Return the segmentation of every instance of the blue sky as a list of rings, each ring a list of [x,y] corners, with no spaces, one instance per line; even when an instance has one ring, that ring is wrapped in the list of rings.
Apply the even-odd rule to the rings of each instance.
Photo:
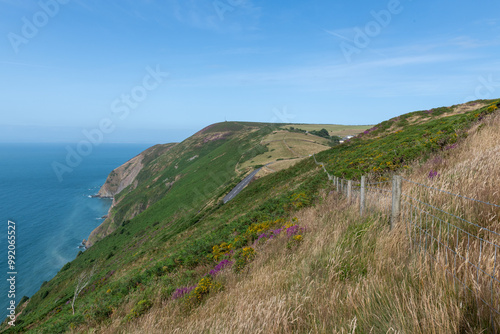
[[[0,0],[0,111],[0,142],[77,142],[85,138],[82,131],[98,130],[102,121],[111,122],[102,137],[105,142],[161,143],[181,140],[207,125],[225,119],[243,121],[354,124],[373,124],[406,112],[456,104],[472,99],[500,97],[500,35],[499,2],[491,0],[473,1],[454,0],[328,1],[321,0],[280,2],[249,0],[133,0],[109,1],[87,0]],[[155,71],[162,74],[155,80],[150,74]]]

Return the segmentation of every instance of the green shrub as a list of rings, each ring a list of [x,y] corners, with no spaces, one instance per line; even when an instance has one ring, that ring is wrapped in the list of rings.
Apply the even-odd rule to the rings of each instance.
[[[328,139],[330,139],[330,136],[328,130],[324,129],[318,130],[314,130],[310,131],[311,134]]]
[[[44,299],[48,296],[49,292],[50,291],[46,290],[42,292],[40,296],[41,299]]]
[[[149,300],[145,299],[139,301],[132,309],[128,315],[126,316],[126,320],[128,321],[132,320],[141,316],[145,313],[151,308],[153,304]]]
[[[29,297],[25,296],[23,296],[19,302],[18,305],[21,305],[29,299]]]
[[[239,250],[235,252],[234,257],[235,262],[233,267],[235,272],[237,273],[242,271],[247,265],[249,263],[255,258],[256,254],[255,250],[251,247],[244,247],[243,249],[239,249]]]
[[[68,270],[71,266],[71,262],[66,263],[61,269],[60,272],[62,272]]]

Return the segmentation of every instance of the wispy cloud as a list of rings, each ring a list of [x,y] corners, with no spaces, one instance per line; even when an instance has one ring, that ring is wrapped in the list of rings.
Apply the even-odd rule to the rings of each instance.
[[[171,82],[175,86],[188,88],[199,87],[212,87],[216,86],[227,87],[249,86],[274,88],[285,87],[304,92],[331,92],[333,96],[359,96],[372,97],[423,96],[437,96],[441,94],[455,94],[459,85],[474,81],[479,73],[472,69],[468,70],[462,64],[475,64],[480,56],[472,53],[438,52],[415,52],[413,47],[405,46],[394,48],[377,50],[384,54],[391,55],[386,57],[373,57],[347,65],[341,61],[330,61],[324,60],[316,65],[300,65],[277,68],[227,72],[190,78],[178,79]],[[462,67],[459,74],[452,70],[455,67]],[[420,46],[425,49],[429,48]]]
[[[333,30],[323,29],[326,33],[336,37],[343,40],[350,42],[352,42],[352,38],[346,36],[351,36],[353,33],[353,28],[346,28],[342,29],[337,29]]]
[[[379,73],[387,70],[420,65],[429,65],[441,63],[447,63],[459,60],[468,59],[468,56],[451,54],[444,54],[406,55],[394,56],[382,59],[363,61],[348,65],[341,63],[326,63],[321,65],[311,66],[301,66],[289,67],[265,71],[260,70],[252,71],[242,71],[219,74],[202,78],[188,79],[185,83],[191,82],[200,84],[206,80],[213,83],[220,82],[226,84],[232,84],[244,82],[248,83],[269,82],[294,83],[301,84],[316,80],[341,79],[358,75],[365,75],[373,73]]]
[[[492,27],[493,26],[500,26],[500,18],[483,18],[485,19],[478,20],[474,22],[477,25],[486,26],[484,25]]]
[[[472,49],[479,48],[487,46],[499,45],[500,43],[500,39],[495,39],[481,40],[473,38],[469,36],[457,36],[457,37],[450,39],[448,43],[449,43],[450,46],[457,46],[466,49]]]
[[[38,8],[38,4],[34,1],[33,2],[29,1],[25,1],[7,0],[0,0],[0,4],[20,8],[24,10],[31,10],[35,8]]]
[[[220,31],[233,31],[254,30],[258,28],[259,20],[261,16],[261,8],[257,6],[250,0],[234,2],[226,0],[201,2],[194,0],[169,0],[168,2],[171,6],[175,19],[182,23],[196,28]],[[223,17],[220,13],[224,13]]]
[[[217,54],[224,55],[240,55],[259,54],[268,54],[278,52],[278,49],[274,49],[257,47],[241,47],[239,48],[234,48],[222,50],[218,51]]]
[[[409,45],[396,46],[385,50],[390,52],[404,50],[412,50],[416,52],[428,52],[441,49],[443,50],[450,47],[459,47],[465,49],[471,49],[489,46],[500,45],[500,36],[496,38],[492,38],[489,35],[487,39],[474,38],[467,35],[457,35],[452,37],[446,36],[438,36],[419,42],[417,41]],[[333,30],[323,29],[324,32],[336,38],[339,42],[344,41],[352,43],[355,33],[353,28],[343,28]],[[384,52],[379,49],[379,53],[384,53]],[[500,24],[500,19],[498,21]]]
[[[53,69],[53,67],[43,65],[33,64],[19,62],[5,61],[1,61],[0,59],[0,64],[7,65],[13,65],[18,66],[29,67],[44,68]]]

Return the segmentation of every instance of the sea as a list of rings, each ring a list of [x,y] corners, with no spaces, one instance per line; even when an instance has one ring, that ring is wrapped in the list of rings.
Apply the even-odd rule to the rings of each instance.
[[[144,144],[102,144],[89,150],[83,147],[79,149],[84,155],[74,156],[79,148],[74,144],[0,144],[0,278],[0,307],[7,307],[12,299],[18,303],[23,296],[31,297],[40,287],[44,281],[49,281],[68,262],[74,259],[79,251],[82,240],[87,238],[93,229],[101,224],[111,204],[111,199],[93,198],[111,171],[152,145]],[[10,246],[12,250],[15,246],[14,268],[8,268],[8,231],[15,236],[15,244]],[[7,281],[11,276],[15,276],[15,299],[9,292],[13,286]],[[9,228],[9,219],[16,230]],[[58,165],[59,176],[53,167]]]

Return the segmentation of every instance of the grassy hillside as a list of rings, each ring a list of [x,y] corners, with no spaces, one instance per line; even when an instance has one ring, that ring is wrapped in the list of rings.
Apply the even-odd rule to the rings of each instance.
[[[193,209],[216,203],[241,176],[258,166],[281,160],[300,158],[329,148],[329,140],[312,135],[276,130],[278,125],[242,122],[225,122],[212,125],[200,131],[180,144],[157,145],[143,152],[142,167],[134,182],[114,197],[115,201],[107,219],[91,235],[86,245],[90,246],[111,233],[124,222],[133,218],[163,198],[161,217],[165,219],[175,214],[186,215]],[[106,184],[106,188],[117,188],[114,184]],[[114,183],[113,179],[108,179],[107,183]]]
[[[387,174],[393,171],[407,168],[415,160],[425,160],[434,152],[452,147],[459,140],[467,137],[467,130],[474,122],[495,111],[494,101],[475,101],[464,105],[444,107],[423,111],[412,112],[383,122],[367,130],[335,149],[335,155],[330,151],[325,154],[318,154],[318,159],[327,162],[326,167],[333,174],[340,177],[359,179],[361,175],[369,174],[373,178],[382,178]],[[466,107],[472,105],[472,111]]]
[[[441,291],[451,291],[445,275],[438,273],[433,276],[404,247],[402,231],[389,239],[385,217],[376,212],[360,219],[345,201],[326,196],[332,185],[310,157],[291,167],[256,180],[233,200],[224,205],[217,201],[243,176],[237,174],[235,166],[267,153],[259,149],[252,152],[275,128],[255,124],[219,123],[200,132],[186,141],[176,155],[160,155],[149,162],[136,188],[126,193],[121,200],[125,208],[148,202],[148,209],[129,220],[116,219],[118,211],[114,213],[115,230],[61,269],[54,279],[44,284],[26,305],[19,308],[18,326],[7,331],[53,333],[75,331],[166,333],[178,329],[182,332],[255,332],[260,329],[266,332],[353,332],[355,327],[361,332],[385,332],[391,328],[404,332],[452,332],[456,329],[479,331],[488,326],[473,304],[467,309],[453,308],[462,301],[473,302],[458,293],[442,295]],[[321,152],[317,155],[332,175],[354,178],[367,174],[374,180],[386,179],[395,171],[418,172],[421,162],[440,152],[454,152],[455,145],[467,141],[473,127],[496,112],[496,101],[479,101],[468,111],[459,106],[413,113],[379,124],[349,142]],[[94,273],[76,300],[73,315],[71,305],[79,276],[94,269]],[[178,178],[166,192],[164,181]]]
[[[168,145],[160,145],[157,150],[150,152],[145,157],[143,162],[144,167],[137,176],[137,185],[132,184],[114,197],[117,204],[111,211],[109,217],[91,236],[92,243],[113,232],[124,222],[133,218],[148,208],[151,219],[160,222],[174,215],[189,215],[191,211],[198,210],[209,202],[215,201],[225,194],[226,188],[230,187],[237,176],[235,168],[242,152],[252,148],[259,138],[271,132],[273,128],[257,124],[249,125],[232,122],[216,124],[201,131],[181,143],[169,148],[167,154],[156,154],[159,150]],[[160,207],[160,214],[155,217],[155,204],[161,200],[156,207]]]

